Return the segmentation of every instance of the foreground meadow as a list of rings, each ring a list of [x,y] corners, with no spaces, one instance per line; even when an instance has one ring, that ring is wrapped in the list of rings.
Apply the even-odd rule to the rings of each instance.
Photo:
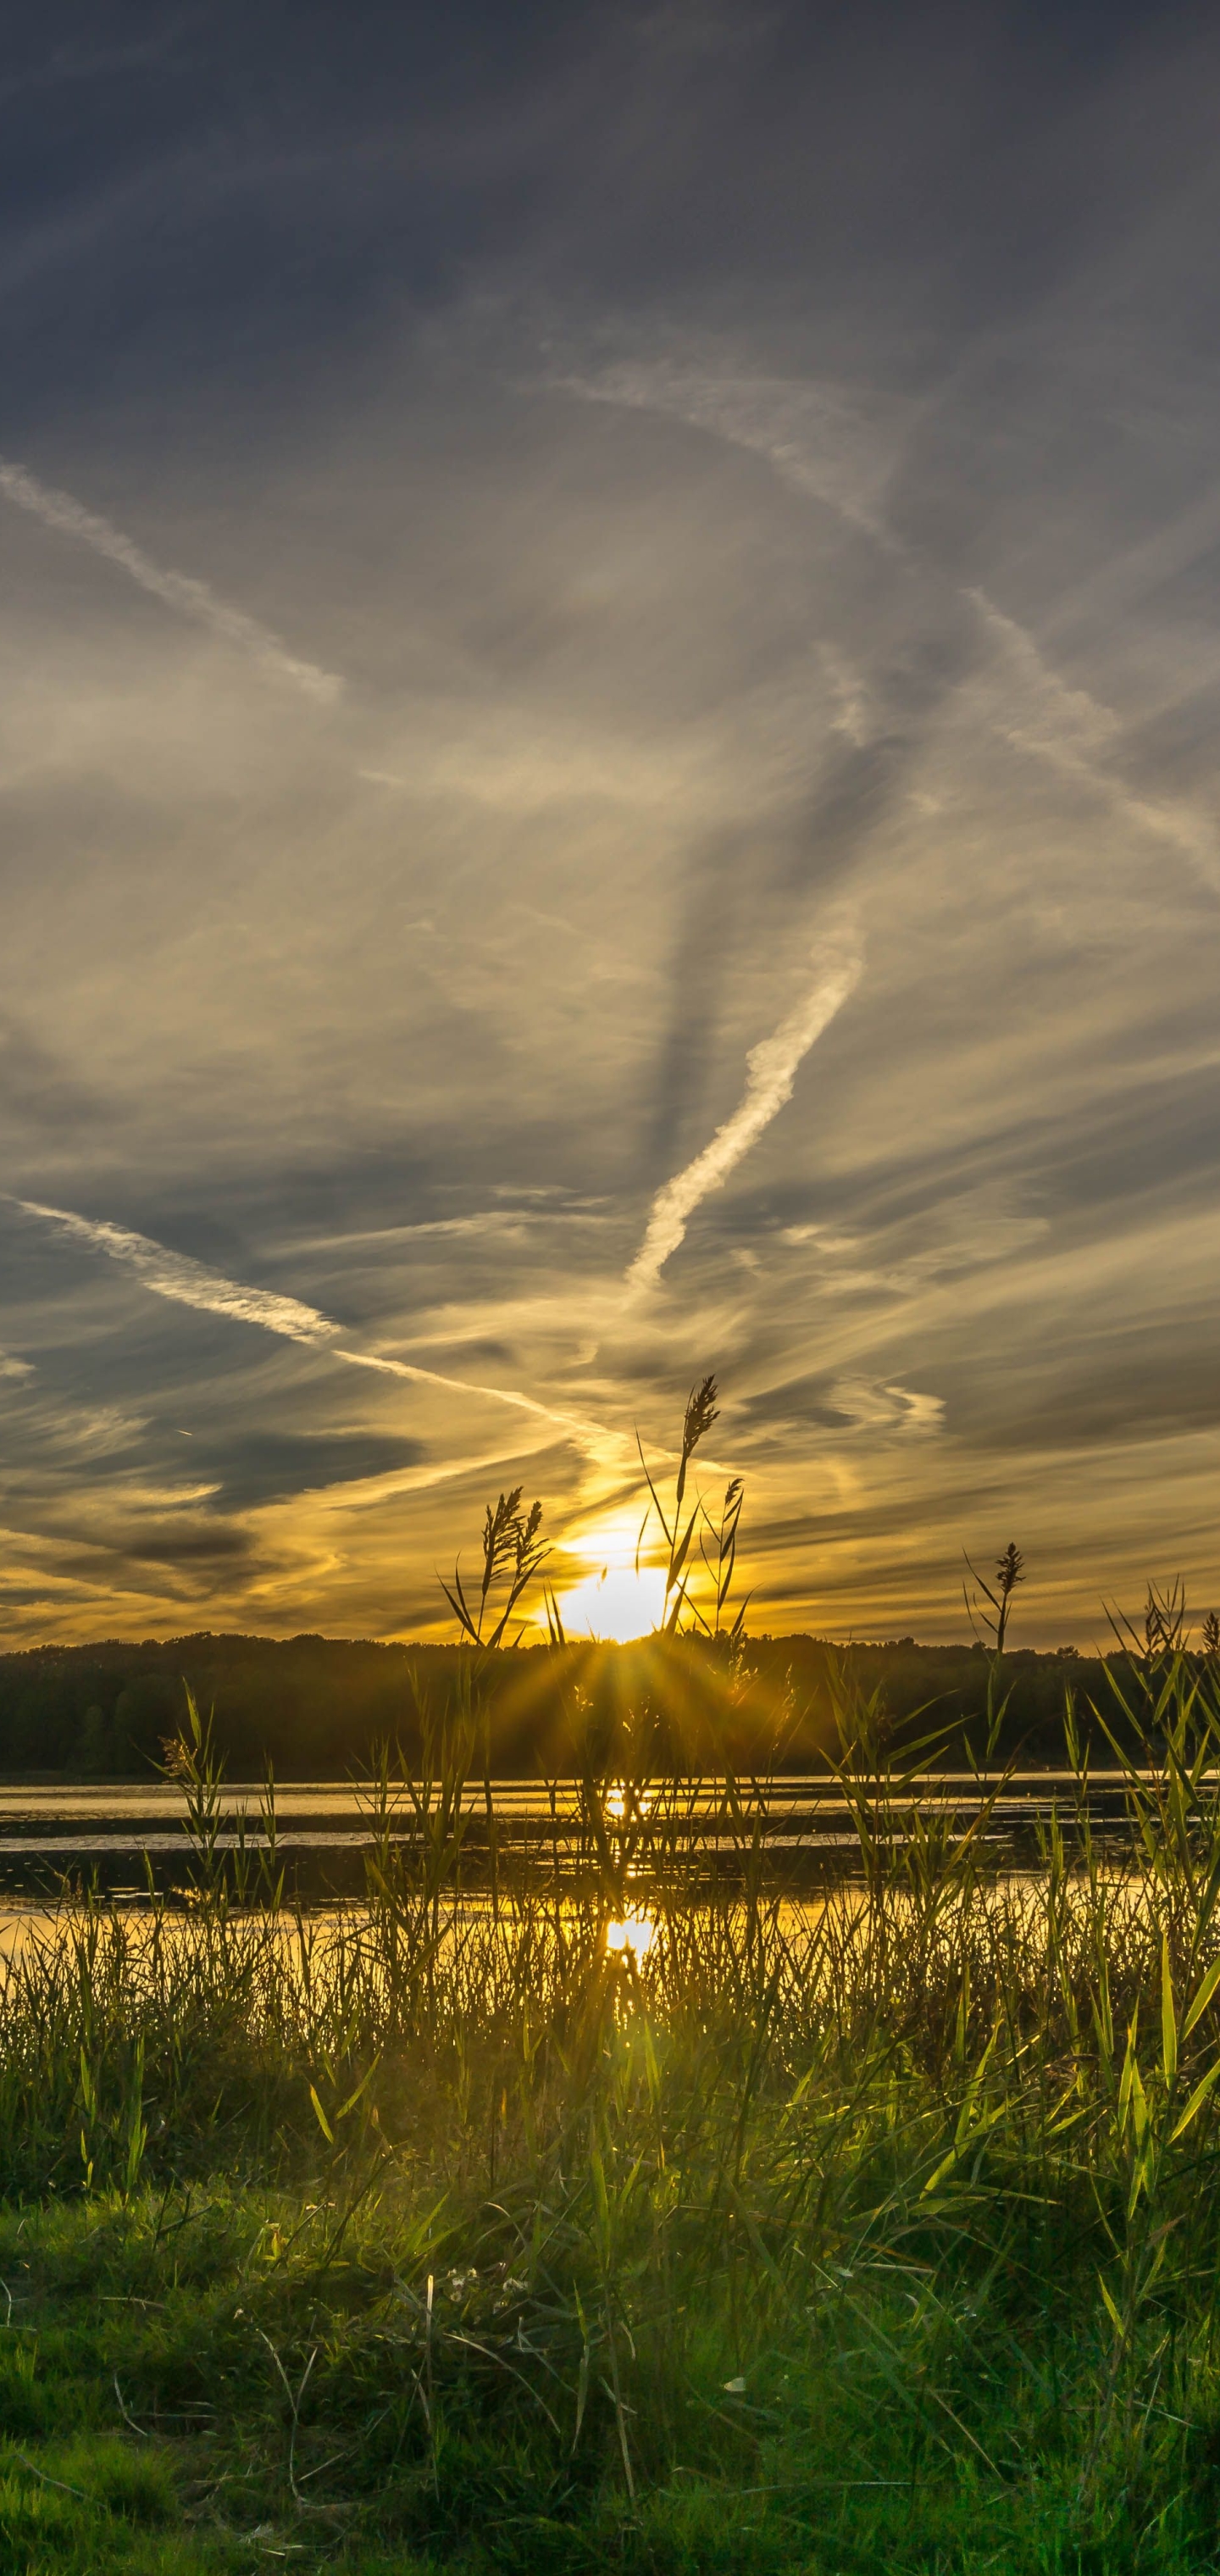
[[[1220,1920],[1220,1727],[1207,1670],[1174,1654],[1128,1679],[1155,1776],[1131,1783],[1128,1827],[1100,1848],[1089,1836],[1085,1778],[1030,1867],[1004,1869],[986,1827],[921,1829],[865,1710],[848,1725],[844,1764],[860,1847],[852,1879],[800,1898],[769,1885],[754,1821],[766,1785],[724,1782],[722,1870],[714,1882],[666,1838],[667,1797],[588,1783],[580,1865],[553,1883],[471,1857],[456,1796],[463,1743],[440,1741],[430,1777],[370,1792],[379,1834],[361,1907],[304,1917],[283,1904],[274,1848],[235,1864],[220,1851],[205,1728],[185,1746],[197,1883],[190,1907],[111,1910],[78,1897],[12,1951],[0,2008],[0,2569],[222,2571],[273,2562],[351,2570],[984,2571],[1197,2570],[1220,2565]]]

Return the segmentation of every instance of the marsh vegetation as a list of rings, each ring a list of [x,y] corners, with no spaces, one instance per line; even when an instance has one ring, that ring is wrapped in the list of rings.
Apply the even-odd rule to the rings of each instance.
[[[21,2569],[227,2569],[267,2562],[373,2570],[1195,2570],[1220,2562],[1220,1706],[1209,1670],[1171,1644],[1112,1668],[1145,1763],[1130,1773],[1123,1834],[1093,1841],[1086,1756],[1031,1869],[1007,1870],[986,1822],[911,1821],[905,1757],[888,1750],[877,1704],[843,1693],[839,1763],[856,1831],[855,1876],[798,1901],[775,1879],[757,1828],[766,1778],[717,1782],[729,1868],[710,1881],[666,1834],[676,1785],[585,1776],[581,1847],[563,1876],[468,1852],[461,1780],[482,1763],[470,1712],[455,1711],[407,1778],[388,1761],[367,1791],[375,1832],[362,1903],[310,1916],[286,1905],[276,1845],[235,1857],[217,1845],[217,1770],[201,1718],[182,1738],[194,1885],[188,1905],[109,1909],[80,1892],[13,1953],[0,1999],[0,2564]]]
[[[712,1381],[691,1394],[671,1506],[647,1483],[665,1537],[664,1638],[676,1650],[701,1539],[721,1760],[664,1772],[646,1710],[606,1739],[548,1599],[577,1820],[549,1841],[501,1840],[493,1784],[491,1684],[511,1619],[546,1560],[538,1510],[507,1494],[486,1515],[481,1583],[446,1586],[466,1648],[446,1680],[416,1681],[409,1748],[385,1746],[362,1790],[370,1832],[360,1901],[306,1911],[291,1896],[270,1773],[256,1831],[230,1832],[215,1728],[191,1697],[163,1760],[184,1801],[189,1891],[120,1908],[80,1885],[8,1948],[0,1993],[0,2568],[224,2570],[270,2561],[354,2571],[647,2570],[658,2576],[999,2570],[1057,2576],[1220,2567],[1220,1681],[1214,1636],[1192,1652],[1179,1593],[1157,1595],[1100,1674],[1060,1667],[1062,1776],[1016,1843],[1002,1749],[1011,1693],[1006,1634],[1023,1563],[1014,1544],[967,1600],[989,1634],[973,1731],[951,1730],[975,1772],[969,1799],[928,1800],[918,1782],[945,1749],[945,1725],[898,1726],[850,1659],[828,1657],[829,1750],[852,1848],[815,1886],[768,1831],[794,1734],[791,1685],[751,1698],[740,1611],[729,1610],[742,1494],[731,1484],[718,1520],[684,1501],[689,1456],[715,1414]],[[1090,1771],[1100,1744],[1123,1785],[1099,1810]]]

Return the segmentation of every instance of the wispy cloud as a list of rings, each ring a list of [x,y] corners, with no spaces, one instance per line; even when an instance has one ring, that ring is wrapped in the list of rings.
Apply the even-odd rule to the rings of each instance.
[[[128,43],[90,49],[69,43],[56,45],[48,57],[0,80],[0,104],[10,99],[77,83],[85,84],[110,79],[161,65],[190,23],[187,13],[150,36]]]
[[[869,1431],[895,1432],[907,1436],[928,1436],[942,1430],[946,1405],[940,1396],[859,1376],[835,1379],[830,1390],[831,1402],[842,1411],[853,1426]]]
[[[914,402],[863,400],[835,382],[789,380],[714,365],[650,358],[626,360],[555,380],[575,398],[676,418],[731,446],[762,457],[779,480],[806,499],[829,505],[888,551],[915,565],[935,585],[940,575],[885,524],[886,491],[906,432],[918,413]],[[1108,764],[1122,744],[1122,724],[1110,708],[1063,680],[1034,636],[977,587],[961,586],[955,593],[977,612],[1022,690],[1022,713],[993,716],[994,731],[1058,772],[1079,779],[1137,831],[1176,850],[1213,891],[1220,889],[1220,844],[1212,815],[1188,798],[1141,795]],[[1166,535],[1132,553],[1109,578],[1120,603],[1121,585],[1161,579],[1210,544],[1220,509],[1220,496],[1210,490],[1202,502],[1179,515]],[[843,730],[859,727],[860,701],[855,691]],[[1103,606],[1107,595],[1103,578],[1097,593]]]
[[[1139,794],[1106,763],[1122,746],[1122,728],[1116,714],[1086,691],[1066,684],[1028,630],[999,608],[980,588],[964,593],[981,616],[992,642],[1022,685],[1022,713],[995,720],[997,732],[1067,776],[1078,778],[1139,831],[1176,849],[1212,891],[1220,890],[1220,843],[1213,818],[1189,799]]]
[[[233,1282],[186,1255],[181,1255],[147,1237],[104,1220],[95,1220],[36,1202],[19,1199],[13,1202],[27,1214],[45,1220],[74,1240],[106,1254],[134,1272],[149,1291],[176,1303],[258,1326],[272,1333],[301,1343],[325,1343],[341,1328],[321,1313],[295,1299]]]
[[[597,1455],[621,1444],[618,1435],[607,1432],[604,1427],[569,1412],[558,1410],[520,1391],[454,1377],[387,1356],[361,1353],[338,1347],[332,1356],[348,1363],[383,1373],[502,1403],[551,1424],[573,1437],[577,1445]]]
[[[894,402],[862,404],[834,382],[760,377],[721,366],[656,359],[615,362],[593,373],[576,372],[554,379],[559,388],[580,400],[666,415],[765,459],[777,476],[803,496],[826,504],[852,524],[890,545],[881,517],[882,500],[912,405]]]
[[[269,674],[296,687],[315,702],[332,705],[342,694],[342,679],[291,653],[280,637],[242,610],[219,597],[204,581],[157,564],[137,543],[102,516],[88,510],[67,493],[41,483],[19,463],[0,459],[0,493],[45,525],[80,542],[127,573],[138,587],[254,658]]]
[[[383,1354],[360,1352],[336,1343],[342,1326],[297,1299],[234,1282],[190,1257],[175,1252],[133,1230],[18,1197],[11,1202],[24,1213],[50,1223],[69,1238],[105,1254],[134,1272],[146,1289],[175,1303],[254,1325],[283,1338],[324,1348],[330,1358],[382,1374],[506,1405],[559,1430],[587,1454],[601,1458],[621,1444],[618,1435],[579,1415],[555,1408],[521,1391],[451,1376]]]
[[[665,1264],[682,1243],[689,1217],[704,1198],[721,1186],[791,1096],[800,1063],[855,988],[864,963],[858,948],[845,942],[829,951],[812,986],[777,1029],[749,1051],[747,1087],[736,1111],[719,1128],[703,1151],[656,1194],[642,1244],[626,1275],[629,1290],[654,1287]]]

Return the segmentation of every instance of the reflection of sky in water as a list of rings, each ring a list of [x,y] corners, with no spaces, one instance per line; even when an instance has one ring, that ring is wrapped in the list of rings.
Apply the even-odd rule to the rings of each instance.
[[[612,1961],[661,1970],[661,1996],[664,1990],[665,1908],[635,1903],[608,1920],[597,1935],[595,1902],[565,1894],[521,1905],[501,1899],[498,1932],[508,1957],[526,1925],[537,1926],[544,1944],[559,1931],[569,1942],[584,1930]],[[762,1937],[776,1955],[786,1954],[786,1974],[795,1990],[805,1991],[810,1974],[823,1982],[837,1945],[862,1928],[871,1901],[863,1883],[847,1883],[775,1900],[762,1908]],[[333,1901],[270,1917],[255,1910],[232,1918],[232,1938],[258,1947],[269,1935],[281,1948],[288,1975],[308,1956],[311,1974],[322,1974],[340,1949],[363,1942],[372,1927],[368,1910],[359,1903]],[[10,1900],[0,1912],[0,1974],[36,1945],[65,1943],[83,1922],[83,1910]],[[169,1908],[156,1917],[141,1890],[117,1893],[95,1909],[103,1924],[113,1918],[136,1954],[155,1931],[162,1942],[190,1944],[198,1935],[190,1908]],[[1045,1901],[1046,1873],[1034,1870],[1009,1872],[972,1890],[970,1911],[1026,1933],[1035,1925]],[[490,1893],[474,1890],[441,1914],[439,1957],[453,1956],[474,1928],[484,1937],[494,1926]],[[716,1915],[719,1938],[732,1947],[746,1939],[751,1914],[740,1896],[678,1905],[674,1910],[678,1920]],[[1100,1873],[1117,1907],[1142,1908],[1146,1882],[1140,1872]],[[900,1924],[912,1901],[897,1890],[886,1901],[890,1919]],[[1069,1904],[1087,1905],[1088,1889],[1083,1883],[1069,1893]]]
[[[45,1891],[48,1871],[86,1871],[98,1861],[125,1865],[138,1881],[142,1855],[186,1865],[190,1850],[183,1793],[175,1784],[102,1782],[0,1786],[0,1869],[10,1902]],[[743,1851],[743,1822],[726,1819],[722,1784],[702,1781],[606,1784],[601,1809],[611,1844],[642,1889],[648,1868],[685,1858],[694,1868]],[[790,1865],[805,1872],[822,1861],[848,1878],[859,1865],[860,1843],[850,1804],[834,1776],[783,1777],[746,1802],[745,1840],[761,1819],[770,1891],[777,1894]],[[345,1851],[353,1861],[386,1831],[409,1872],[419,1830],[408,1789],[395,1790],[384,1826],[372,1811],[367,1789],[333,1780],[276,1787],[277,1846],[287,1859]],[[494,1800],[501,1860],[563,1874],[575,1895],[573,1871],[587,1860],[586,1791],[577,1780],[496,1782]],[[1072,1808],[1076,1791],[1071,1773],[1014,1773],[991,1803],[976,1848],[1000,1872],[1013,1855],[1013,1832],[1026,1837],[1056,1803]],[[895,1852],[910,1837],[914,1809],[923,1823],[960,1832],[978,1812],[981,1792],[974,1774],[942,1772],[908,1783],[908,1799],[896,1798],[888,1838]],[[266,1850],[261,1793],[255,1784],[231,1782],[219,1791],[217,1852]],[[1090,1776],[1090,1811],[1096,1836],[1125,1831],[1124,1775],[1098,1770]],[[483,1785],[468,1782],[463,1806],[480,1821],[467,1850],[477,1870],[482,1828]],[[314,1873],[310,1900],[325,1898],[325,1873]]]
[[[615,1783],[608,1790],[605,1801],[605,1816],[613,1823],[621,1823],[630,1816],[643,1817],[648,1815],[655,1802],[655,1793],[644,1786]]]
[[[613,1918],[607,1923],[605,1937],[607,1952],[634,1963],[647,1956],[656,1941],[658,1927],[654,1919],[644,1911],[632,1911],[619,1918]]]

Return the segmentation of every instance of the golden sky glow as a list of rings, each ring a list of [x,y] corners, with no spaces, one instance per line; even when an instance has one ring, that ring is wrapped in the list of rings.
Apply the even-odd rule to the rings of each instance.
[[[715,1368],[724,1411],[697,1463],[709,1510],[744,1475],[741,1569],[757,1629],[960,1635],[962,1555],[1024,1547],[1023,1637],[1091,1639],[1103,1609],[1181,1571],[1200,1609],[1220,1594],[1218,707],[1213,29],[1106,12],[1080,62],[1030,19],[1015,83],[1010,13],[976,11],[965,49],[922,11],[899,13],[880,48],[850,13],[717,11],[677,7],[529,20],[385,13],[357,39],[338,13],[309,13],[288,59],[244,17],[238,101],[226,15],[170,18],[143,51],[47,39],[0,98],[15,211],[0,301],[7,412],[0,469],[0,785],[6,932],[0,963],[0,1607],[11,1642],[216,1629],[447,1634],[437,1573],[472,1564],[485,1498],[518,1483],[544,1501],[555,1592],[573,1631],[635,1635],[657,1615],[656,1526],[635,1576],[644,1451],[667,1474],[689,1384]]]

